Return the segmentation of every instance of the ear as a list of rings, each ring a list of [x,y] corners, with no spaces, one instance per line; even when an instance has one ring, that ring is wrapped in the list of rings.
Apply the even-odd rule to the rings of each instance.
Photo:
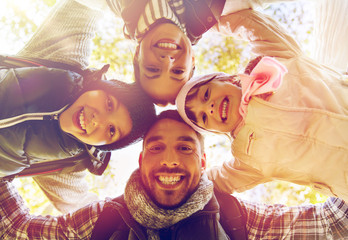
[[[142,163],[143,153],[143,152],[140,152],[139,157],[138,164],[139,162],[139,169]]]
[[[204,152],[201,157],[201,174],[203,174],[205,172],[206,168],[206,155]]]

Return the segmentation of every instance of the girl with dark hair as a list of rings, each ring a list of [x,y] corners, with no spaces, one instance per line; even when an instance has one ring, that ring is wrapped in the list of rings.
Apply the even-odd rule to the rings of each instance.
[[[122,148],[140,139],[148,127],[155,115],[154,107],[152,103],[139,87],[134,84],[129,84],[114,80],[103,80],[86,76],[84,77],[74,72],[60,69],[40,67],[28,67],[26,68],[14,68],[1,70],[4,74],[0,83],[5,91],[0,96],[1,115],[0,126],[0,137],[2,145],[0,152],[1,159],[0,164],[0,172],[2,176],[16,173],[30,166],[32,162],[48,161],[58,159],[71,157],[81,152],[85,145],[91,146],[102,151],[109,151]]]
[[[107,161],[101,161],[108,155],[103,152],[122,148],[139,140],[155,116],[154,105],[136,84],[128,84],[115,80],[102,80],[107,67],[99,71],[92,71],[88,69],[88,59],[90,55],[92,39],[97,28],[97,23],[103,14],[101,1],[79,0],[64,0],[57,2],[43,23],[24,47],[14,58],[8,57],[3,59],[4,67],[0,69],[0,175],[4,176],[15,173],[24,169],[31,169],[36,163],[65,159],[69,162],[70,158],[79,157],[88,164],[74,168],[64,169],[58,174],[48,175],[38,175],[33,178],[53,204],[62,212],[71,211],[97,199],[96,195],[88,192],[88,184],[84,179],[86,166],[93,173],[101,174],[107,165]],[[9,67],[12,60],[30,64],[19,67]]]

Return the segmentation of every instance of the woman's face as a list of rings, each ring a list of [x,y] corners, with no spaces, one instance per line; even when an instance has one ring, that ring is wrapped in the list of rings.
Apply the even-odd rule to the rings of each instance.
[[[59,120],[60,127],[63,131],[71,134],[81,141],[87,144],[97,146],[113,143],[127,135],[131,132],[132,126],[132,121],[129,113],[126,107],[121,103],[112,95],[102,90],[95,90],[91,91],[88,91],[84,93],[67,109],[60,115]]]
[[[182,86],[187,82],[191,75],[192,69],[194,65],[194,56],[190,40],[188,38],[176,25],[169,23],[163,23],[165,24],[160,24],[146,34],[140,44],[139,51],[137,57],[139,64],[140,83],[145,92],[153,98],[166,104],[168,103],[175,104],[175,99]]]
[[[241,119],[239,112],[239,108],[242,94],[241,89],[228,81],[223,81],[215,79],[199,87],[195,96],[185,104],[193,112],[197,120],[197,125],[205,129],[221,132],[230,132],[235,129],[235,128]]]

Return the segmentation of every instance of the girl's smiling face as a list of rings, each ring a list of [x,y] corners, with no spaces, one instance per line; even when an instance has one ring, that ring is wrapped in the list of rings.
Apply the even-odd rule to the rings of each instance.
[[[241,89],[231,82],[215,79],[197,88],[191,89],[187,96],[192,97],[186,103],[186,109],[189,109],[192,113],[195,119],[191,119],[200,127],[209,130],[225,133],[229,133],[236,128],[241,119],[239,112],[239,108],[242,95]]]
[[[126,107],[121,103],[112,95],[102,90],[95,90],[91,91],[88,91],[84,93],[67,109],[59,116],[59,123],[62,130],[72,135],[84,143],[97,146],[110,144],[122,138],[130,133],[132,128],[132,121],[129,113]]]

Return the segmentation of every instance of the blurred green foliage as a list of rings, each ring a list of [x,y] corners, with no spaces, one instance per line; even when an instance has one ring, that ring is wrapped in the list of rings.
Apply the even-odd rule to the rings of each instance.
[[[108,62],[112,65],[108,78],[116,78],[128,82],[133,82],[133,71],[132,62],[136,44],[124,38],[122,30],[123,22],[111,16],[106,15],[101,25],[101,29],[94,40],[94,48],[91,58],[91,67],[100,67]],[[19,0],[5,0],[0,3],[1,8],[5,10],[0,19],[0,28],[2,32],[3,41],[8,45],[1,45],[1,52],[15,54],[30,38],[56,0],[27,0],[22,7]],[[213,33],[207,33],[194,48],[196,61],[196,74],[201,74],[219,71],[230,73],[240,72],[252,57],[247,43]],[[304,203],[315,203],[325,201],[327,197],[319,194],[308,187],[301,186],[285,182],[276,181],[258,186],[254,189],[236,195],[247,199],[269,203],[281,203],[289,205],[296,205]],[[300,4],[296,2],[289,4],[277,4],[264,10],[279,21],[305,46],[311,42],[312,24],[312,17],[308,14],[310,6]],[[87,180],[92,191],[98,194],[101,198],[114,197],[122,193],[126,182],[127,178],[121,178],[125,164],[129,166],[128,155],[120,155],[116,152],[113,159],[103,176],[88,175]],[[52,207],[39,188],[30,178],[23,178],[15,181],[21,194],[31,209],[31,213],[40,214],[58,214],[57,210]],[[230,144],[227,138],[220,136],[207,136],[206,147],[208,167],[221,164],[231,159]],[[137,166],[136,159],[132,159],[133,169]]]

